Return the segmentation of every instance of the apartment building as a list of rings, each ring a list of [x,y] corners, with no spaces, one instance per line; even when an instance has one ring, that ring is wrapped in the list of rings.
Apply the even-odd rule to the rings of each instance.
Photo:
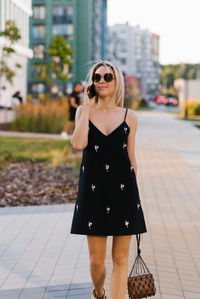
[[[0,83],[1,86],[6,85],[8,92],[9,99],[15,91],[19,90],[22,95],[25,101],[27,94],[27,70],[28,58],[31,58],[33,55],[33,51],[29,47],[29,17],[32,15],[31,0],[0,0],[0,30],[3,31],[5,27],[5,22],[8,20],[14,20],[16,24],[19,29],[21,36],[21,38],[14,46],[16,53],[12,54],[12,55],[8,62],[10,68],[16,70],[16,75],[13,81],[13,87],[3,79]],[[0,57],[2,54],[2,47],[6,44],[6,40],[4,37],[0,37]],[[15,64],[17,63],[21,64],[22,68],[15,69]]]
[[[160,76],[159,53],[159,36],[151,32],[147,29],[143,30],[138,26],[130,26],[127,24],[117,24],[108,28],[109,43],[108,54],[108,59],[118,64],[124,73],[126,77],[137,79],[140,83],[140,87],[141,91],[145,91],[147,93],[153,93],[158,90],[160,86],[160,82],[159,78]]]
[[[69,83],[79,81],[85,81],[90,65],[95,61],[105,59],[106,44],[105,46],[107,22],[107,0],[47,0],[33,0],[32,3],[33,16],[30,20],[30,46],[33,50],[35,56],[29,62],[29,73],[28,77],[29,93],[36,93],[45,92],[45,82],[35,79],[38,74],[37,69],[37,64],[45,63],[46,59],[45,53],[50,43],[52,36],[59,35],[65,36],[73,49],[73,64],[69,71],[71,78],[69,82],[64,83],[54,80],[54,88],[56,87],[58,91],[65,92]]]

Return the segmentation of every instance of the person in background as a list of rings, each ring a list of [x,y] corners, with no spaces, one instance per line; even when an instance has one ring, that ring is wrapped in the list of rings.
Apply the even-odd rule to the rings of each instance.
[[[12,108],[20,106],[22,103],[23,102],[22,97],[20,94],[20,91],[18,91],[14,93],[12,97]]]
[[[77,82],[74,87],[69,99],[69,118],[67,122],[64,127],[63,131],[61,134],[62,138],[67,139],[68,139],[70,134],[72,134],[75,126],[75,118],[76,110],[81,103],[81,99],[83,95],[83,90],[84,88],[81,82]]]

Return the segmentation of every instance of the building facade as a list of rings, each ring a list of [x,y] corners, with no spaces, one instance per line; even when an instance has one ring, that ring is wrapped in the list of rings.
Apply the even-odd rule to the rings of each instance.
[[[116,24],[116,25],[109,27],[109,38],[108,59],[118,64],[124,73],[126,77],[137,79],[140,83],[140,90],[144,91],[151,94],[160,89],[160,75],[159,52],[159,36],[150,32],[147,30],[143,30],[138,26],[133,27],[126,24]]]
[[[12,70],[15,70],[16,74],[13,81],[13,87],[3,79],[0,83],[1,86],[5,85],[7,87],[9,100],[13,93],[19,90],[21,93],[24,100],[26,99],[27,93],[27,70],[28,58],[31,58],[33,56],[33,52],[29,47],[29,17],[32,15],[31,0],[0,0],[0,29],[2,32],[5,28],[5,22],[8,20],[14,20],[21,34],[21,38],[14,46],[16,53],[12,54],[8,62],[9,65]],[[2,47],[6,44],[6,40],[4,37],[0,37],[0,57],[2,53]],[[22,68],[18,69],[19,68],[15,69],[15,64],[17,63],[21,64]]]
[[[29,67],[28,84],[30,93],[36,93],[45,92],[45,83],[36,79],[37,75],[37,65],[46,61],[45,53],[50,43],[52,36],[59,35],[66,37],[73,50],[73,64],[69,71],[71,77],[70,81],[63,84],[55,81],[54,89],[56,86],[58,90],[65,92],[69,83],[79,81],[85,81],[90,66],[93,61],[104,59],[106,50],[105,45],[107,22],[107,0],[47,0],[32,0],[32,4],[33,16],[30,20],[30,46],[33,50],[34,56],[29,62]]]

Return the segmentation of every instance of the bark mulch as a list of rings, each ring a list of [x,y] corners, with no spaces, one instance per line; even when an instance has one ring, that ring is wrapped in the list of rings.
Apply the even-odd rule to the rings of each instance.
[[[38,205],[61,204],[74,202],[76,198],[78,187],[78,178],[73,175],[72,168],[68,167],[65,165],[54,168],[46,162],[34,162],[25,161],[21,162],[10,163],[0,170],[0,207],[21,205],[25,206],[30,205]]]

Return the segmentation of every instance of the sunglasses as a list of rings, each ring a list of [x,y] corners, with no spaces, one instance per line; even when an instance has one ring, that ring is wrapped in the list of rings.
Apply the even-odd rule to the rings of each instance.
[[[112,73],[105,73],[103,77],[106,82],[111,82],[114,78],[115,80],[115,78]],[[96,73],[92,76],[92,81],[95,82],[95,83],[100,82],[100,81],[102,77],[100,74]]]

